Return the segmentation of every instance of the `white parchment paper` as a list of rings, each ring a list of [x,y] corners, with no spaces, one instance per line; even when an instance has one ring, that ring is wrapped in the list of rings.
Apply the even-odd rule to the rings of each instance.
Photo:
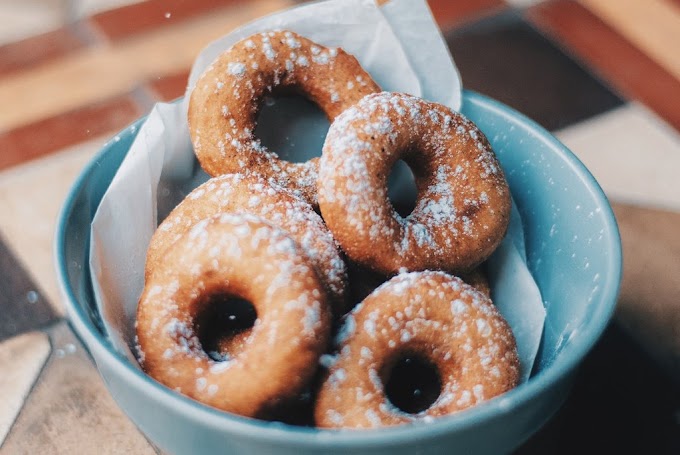
[[[105,329],[114,347],[138,366],[132,351],[135,343],[134,322],[137,302],[143,288],[145,254],[149,241],[157,225],[157,216],[164,216],[189,190],[207,178],[196,162],[191,145],[186,118],[187,96],[180,103],[158,103],[148,116],[103,198],[92,223],[91,234],[90,266],[95,296]],[[210,44],[198,55],[192,68],[187,90],[189,94],[197,78],[218,55],[237,41],[254,33],[276,29],[289,29],[326,46],[339,46],[354,55],[384,90],[405,92],[447,105],[457,111],[461,105],[461,84],[459,74],[429,10],[425,0],[393,0],[381,9],[371,0],[328,0],[296,7],[254,21]],[[495,302],[512,327],[517,338],[524,381],[528,378],[540,341],[545,313],[538,289],[526,266],[522,225],[515,209],[508,236],[488,263]],[[298,137],[280,141],[284,150],[276,150],[286,156],[293,156],[301,150],[309,150],[308,144],[318,144],[328,125],[318,121],[301,125],[289,124]],[[296,105],[285,107],[293,111],[286,118],[304,120],[303,115],[295,115]]]

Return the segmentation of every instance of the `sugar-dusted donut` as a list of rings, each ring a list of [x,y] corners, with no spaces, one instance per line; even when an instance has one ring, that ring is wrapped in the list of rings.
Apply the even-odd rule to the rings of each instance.
[[[363,301],[368,295],[381,285],[388,281],[391,277],[380,274],[359,265],[351,261],[347,262],[348,278],[348,294],[351,302],[356,303]],[[459,276],[465,282],[478,290],[488,297],[491,297],[491,289],[489,280],[483,264],[470,271]]]
[[[188,115],[189,127],[195,153],[203,169],[212,176],[249,169],[296,191],[308,201],[316,206],[317,158],[301,163],[286,162],[262,145],[254,133],[260,109],[266,95],[292,91],[306,97],[319,106],[331,121],[344,110],[368,94],[379,91],[379,87],[362,68],[356,58],[339,48],[326,48],[290,31],[271,31],[253,35],[236,43],[217,58],[202,75],[191,92]]]
[[[510,214],[510,193],[504,174],[485,136],[472,122],[444,106],[404,94],[384,92],[367,96],[344,112],[332,123],[324,145],[320,165],[318,188],[319,207],[325,222],[350,259],[384,274],[393,274],[401,270],[445,270],[457,274],[469,271],[482,262],[497,248],[506,231]],[[389,201],[386,182],[392,166],[400,158],[408,164],[415,176],[418,193],[415,209],[405,218],[398,214]]]
[[[289,192],[274,186],[256,175],[227,174],[212,178],[195,189],[173,210],[157,228],[149,244],[147,252],[146,273],[147,277],[156,269],[159,263],[165,261],[164,256],[169,247],[173,244],[198,221],[220,213],[247,213],[263,218],[268,222],[283,229],[300,245],[317,271],[326,289],[335,315],[339,317],[347,311],[345,293],[347,277],[346,267],[335,241],[320,217],[309,204]]]
[[[298,393],[314,375],[318,358],[327,347],[330,328],[330,313],[321,283],[314,269],[295,241],[282,230],[254,216],[219,215],[198,223],[169,249],[146,284],[138,304],[137,321],[138,350],[142,367],[151,376],[163,384],[210,406],[245,416],[257,416],[269,407]],[[216,362],[202,348],[200,318],[210,307],[229,298],[245,299],[253,305],[257,317],[250,334],[240,350],[229,352],[226,360]]]
[[[316,425],[333,428],[368,428],[423,421],[465,409],[503,393],[517,386],[520,368],[514,336],[509,326],[488,298],[458,278],[442,272],[428,271],[400,274],[377,289],[348,315],[338,335],[338,355],[330,364],[327,377],[318,394],[315,410]],[[404,411],[390,401],[386,389],[396,364],[406,356],[420,359],[434,368],[441,387],[427,408],[414,413]]]

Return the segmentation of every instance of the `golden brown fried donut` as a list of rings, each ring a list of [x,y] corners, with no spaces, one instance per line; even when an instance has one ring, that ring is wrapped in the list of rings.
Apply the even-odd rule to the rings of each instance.
[[[271,31],[253,35],[238,42],[220,56],[201,76],[191,94],[188,114],[189,128],[196,155],[203,169],[212,176],[248,169],[295,191],[307,201],[316,206],[316,181],[318,173],[318,158],[303,163],[295,163],[281,160],[275,152],[264,147],[254,133],[260,108],[265,96],[280,91],[296,91],[319,106],[331,121],[343,111],[366,95],[380,90],[356,59],[339,48],[326,48],[290,31]]]
[[[198,223],[169,249],[146,285],[139,302],[137,317],[137,331],[141,364],[148,374],[163,384],[210,406],[245,416],[254,416],[277,401],[293,397],[313,377],[318,359],[326,346],[330,328],[330,312],[326,302],[323,288],[314,269],[293,239],[280,229],[254,216],[219,215]],[[230,355],[230,359],[219,362],[210,358],[203,348],[199,336],[201,328],[197,322],[208,306],[225,297],[237,297],[251,302],[257,313],[257,319],[243,349]]]
[[[165,219],[158,227],[151,239],[147,253],[146,274],[147,278],[164,259],[165,251],[198,221],[220,213],[248,213],[262,218],[286,231],[302,248],[316,269],[326,289],[335,315],[339,317],[347,311],[346,304],[345,291],[347,276],[346,268],[335,241],[320,217],[310,205],[287,191],[276,187],[256,175],[226,174],[209,180],[192,191]]]
[[[332,123],[323,148],[318,181],[320,210],[327,225],[350,259],[388,276],[402,270],[444,270],[457,274],[469,271],[482,262],[496,249],[506,232],[510,213],[510,192],[502,170],[485,136],[472,122],[444,106],[404,94],[384,92],[367,96],[344,112]],[[392,167],[400,157],[409,165],[415,176],[418,196],[414,210],[405,219],[396,212],[389,201],[386,181]]]
[[[348,280],[348,292],[351,305],[362,301],[372,292],[391,278],[390,276],[384,276],[369,269],[361,266],[351,261],[347,262]],[[491,296],[491,289],[487,274],[482,264],[471,271],[459,276],[465,283],[469,284],[490,298]]]
[[[442,272],[426,271],[398,275],[377,289],[348,315],[337,339],[339,352],[331,365],[317,398],[315,416],[317,426],[331,428],[372,428],[425,420],[459,411],[508,391],[517,385],[520,368],[513,331],[488,298],[458,278]],[[403,356],[416,356],[424,359],[436,368],[441,384],[441,392],[428,408],[417,413],[408,413],[394,406],[386,394],[385,389],[394,366]]]

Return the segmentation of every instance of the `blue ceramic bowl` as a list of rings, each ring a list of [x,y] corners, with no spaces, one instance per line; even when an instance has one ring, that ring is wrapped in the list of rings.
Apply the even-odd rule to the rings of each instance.
[[[525,224],[528,265],[541,291],[547,312],[545,331],[531,379],[503,396],[456,415],[441,418],[429,424],[365,431],[327,431],[253,420],[220,412],[173,392],[146,376],[115,351],[103,335],[92,292],[88,264],[90,224],[101,198],[132,143],[141,120],[123,131],[118,141],[108,143],[77,179],[60,215],[56,237],[56,264],[68,314],[75,330],[91,353],[113,398],[148,438],[164,451],[178,454],[229,453],[262,454],[353,453],[387,453],[391,455],[419,453],[460,453],[471,454],[511,452],[540,428],[566,400],[576,368],[603,332],[613,313],[621,278],[621,253],[618,229],[608,201],[594,178],[577,158],[548,132],[516,111],[478,94],[465,92],[463,113],[478,125],[491,141],[505,170],[514,197]]]

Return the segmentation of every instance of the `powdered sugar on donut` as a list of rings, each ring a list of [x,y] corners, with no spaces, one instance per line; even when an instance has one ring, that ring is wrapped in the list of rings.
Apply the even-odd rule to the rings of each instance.
[[[291,189],[312,204],[316,205],[317,158],[303,163],[294,163],[279,159],[275,151],[268,150],[254,134],[260,106],[265,97],[277,93],[280,88],[291,88],[310,98],[332,119],[365,95],[380,90],[353,57],[337,49],[322,46],[290,31],[275,30],[256,34],[236,43],[219,57],[199,78],[191,95],[189,110],[189,126],[195,152],[203,168],[212,176],[232,172],[256,172],[277,184]],[[357,76],[363,83],[354,84]]]
[[[359,103],[343,112],[332,124],[325,142],[319,173],[319,203],[324,218],[343,248],[354,260],[386,273],[393,273],[403,267],[410,270],[427,269],[468,270],[488,257],[503,237],[509,218],[509,189],[495,156],[484,136],[469,120],[441,105],[403,94],[383,92],[366,96]],[[386,185],[391,165],[402,157],[412,168],[420,189],[414,210],[405,219],[398,215],[389,202]],[[369,248],[380,243],[381,249]]]
[[[206,217],[221,213],[248,213],[260,217],[288,232],[310,259],[322,278],[338,315],[344,313],[347,273],[345,264],[340,255],[337,244],[319,216],[309,204],[291,194],[287,190],[257,176],[240,174],[227,174],[209,180],[191,192],[168,216],[161,224],[150,242],[148,255],[147,270],[153,269],[162,258],[163,251],[173,244],[193,225]]]
[[[519,375],[519,363],[512,331],[488,298],[460,280],[442,272],[429,271],[400,274],[378,288],[345,318],[352,323],[353,330],[344,330],[345,334],[338,347],[338,354],[329,367],[329,380],[322,386],[315,414],[324,427],[339,427],[368,428],[412,422],[426,422],[434,417],[462,410],[505,392],[516,385]],[[417,413],[407,413],[394,406],[386,395],[385,385],[390,373],[388,365],[403,354],[418,355],[427,359],[436,366],[442,385],[439,397],[426,409]],[[336,376],[340,369],[343,377],[353,379],[338,381]]]
[[[222,213],[195,223],[164,255],[164,260],[150,276],[138,306],[137,333],[145,371],[164,384],[214,407],[252,417],[274,397],[284,397],[305,385],[315,370],[314,364],[321,354],[330,330],[329,311],[321,285],[313,268],[299,246],[286,232],[253,215]],[[235,352],[220,353],[221,362],[209,357],[201,343],[197,317],[214,295],[233,295],[250,301],[256,310],[257,318],[242,349]],[[255,373],[249,366],[255,362],[266,362],[271,368]],[[254,383],[267,382],[254,388],[248,386],[253,374],[264,375]],[[280,346],[295,346],[296,350],[281,350]],[[284,389],[276,390],[277,384],[286,384]],[[280,381],[268,381],[279,374]]]

